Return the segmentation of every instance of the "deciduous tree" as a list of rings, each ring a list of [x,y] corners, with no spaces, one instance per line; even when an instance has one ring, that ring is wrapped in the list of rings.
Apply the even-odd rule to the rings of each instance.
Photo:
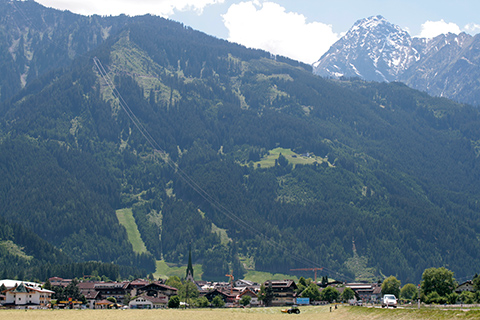
[[[349,287],[346,287],[342,293],[342,298],[344,302],[348,302],[349,300],[354,299],[355,295],[355,294],[354,290]]]
[[[266,305],[264,306],[269,306],[271,302],[273,299],[274,293],[273,295],[273,290],[271,284],[272,283],[268,283],[270,284],[266,286],[266,288],[264,284],[261,285],[260,290],[258,297],[258,299],[264,303]]]
[[[383,295],[388,294],[393,294],[397,297],[401,296],[400,295],[400,287],[401,283],[395,276],[391,276],[384,280],[381,287],[382,293]]]
[[[250,296],[246,295],[245,295],[241,298],[240,303],[241,305],[246,306],[250,304],[252,298]]]
[[[179,289],[183,286],[182,285],[180,278],[177,276],[170,276],[165,283],[167,285]]]
[[[331,302],[335,301],[333,300],[338,301],[340,294],[338,290],[336,288],[332,287],[328,287],[321,291],[321,295],[320,297],[322,301],[326,301]]]
[[[197,298],[199,295],[198,289],[196,285],[190,281],[186,281],[178,290],[178,294],[181,300],[189,300],[187,299]]]
[[[407,283],[409,284],[405,284],[400,291],[400,297],[407,300],[411,300],[412,299],[416,296],[418,296],[418,293],[417,286],[411,283]]]
[[[178,296],[174,296],[170,298],[168,302],[168,307],[171,308],[178,308],[180,305],[180,298]]]
[[[310,301],[316,301],[320,300],[320,292],[317,285],[316,284],[312,282],[302,293],[302,297],[309,298],[310,298]]]
[[[423,272],[421,285],[421,289],[424,294],[428,296],[431,293],[436,291],[441,297],[445,297],[449,294],[452,293],[456,286],[456,281],[454,278],[454,273],[451,271],[443,267],[439,268],[431,268],[427,269]]]
[[[218,295],[214,297],[212,301],[213,306],[217,308],[221,308],[221,307],[225,306],[225,302],[223,300],[220,296],[221,295]]]

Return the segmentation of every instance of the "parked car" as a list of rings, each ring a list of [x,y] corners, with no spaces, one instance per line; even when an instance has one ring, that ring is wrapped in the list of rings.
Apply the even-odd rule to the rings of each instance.
[[[358,300],[356,303],[357,306],[363,306],[363,301],[362,300]]]
[[[398,307],[397,306],[397,298],[392,294],[387,294],[383,296],[382,301],[382,308],[391,306],[394,308]]]

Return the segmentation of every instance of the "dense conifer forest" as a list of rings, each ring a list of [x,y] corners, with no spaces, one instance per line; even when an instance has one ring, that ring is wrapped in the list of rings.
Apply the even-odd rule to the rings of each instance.
[[[43,8],[32,1],[18,2],[0,1],[4,36],[0,43],[2,62],[0,126],[0,262],[8,277],[44,278],[50,275],[73,277],[90,272],[105,272],[110,279],[154,272],[155,260],[186,264],[189,245],[196,263],[202,263],[205,279],[221,278],[232,269],[235,275],[243,275],[248,267],[263,271],[288,273],[290,268],[324,267],[325,275],[343,280],[377,280],[392,274],[405,282],[418,282],[425,268],[447,266],[459,277],[473,276],[480,261],[479,178],[480,119],[478,109],[427,95],[397,83],[369,83],[354,79],[332,81],[313,76],[309,66],[213,38],[180,24],[157,17],[85,17]],[[124,229],[114,211],[130,207],[148,253],[135,253]],[[12,41],[29,36],[41,38],[46,29],[54,31],[48,40],[29,41],[28,55],[21,51],[8,52]],[[97,56],[120,94],[113,94],[93,62]],[[127,105],[155,143],[156,151],[122,108]],[[264,161],[276,147],[295,155],[281,155],[269,166]],[[20,17],[19,10],[32,18],[29,28],[13,27]],[[27,63],[34,72],[22,86],[19,69]],[[71,37],[76,49],[68,48],[62,40]],[[19,56],[32,58],[21,63]]]

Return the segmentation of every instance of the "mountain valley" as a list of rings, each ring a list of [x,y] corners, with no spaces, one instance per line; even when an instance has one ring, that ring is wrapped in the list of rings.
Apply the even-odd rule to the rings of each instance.
[[[474,107],[443,98],[436,98],[397,82],[369,82],[359,79],[324,79],[313,74],[309,65],[211,37],[174,21],[148,15],[139,17],[85,17],[45,8],[32,1],[13,2],[0,0],[2,33],[2,76],[0,80],[0,221],[0,266],[6,278],[78,277],[107,269],[112,278],[155,273],[155,260],[184,265],[190,248],[206,279],[223,279],[231,271],[240,279],[248,269],[288,274],[292,268],[323,267],[325,275],[342,280],[375,281],[394,274],[404,282],[418,282],[425,268],[447,266],[461,278],[475,274],[480,261],[480,205],[477,200],[480,194],[480,112]],[[402,56],[390,51],[388,71],[382,73],[388,81],[401,72],[406,77],[414,54],[415,39],[406,40]],[[116,210],[130,209],[147,252],[135,252],[124,227],[117,219]],[[18,23],[25,13],[31,22]],[[66,274],[57,274],[59,269],[70,271]],[[28,234],[30,241],[21,240]]]

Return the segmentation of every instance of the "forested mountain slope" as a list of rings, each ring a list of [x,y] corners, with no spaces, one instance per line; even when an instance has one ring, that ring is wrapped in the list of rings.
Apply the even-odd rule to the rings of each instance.
[[[190,244],[196,261],[203,264],[205,278],[223,277],[230,269],[241,278],[246,260],[258,270],[287,273],[290,268],[322,266],[329,276],[342,279],[376,279],[392,274],[404,281],[418,281],[425,267],[448,266],[459,278],[474,274],[480,258],[478,197],[480,124],[478,110],[443,99],[433,98],[398,83],[384,84],[355,81],[327,81],[311,74],[307,66],[223,41],[155,16],[134,17],[91,52],[74,60],[71,66],[49,71],[0,105],[1,127],[0,196],[1,216],[26,227],[76,261],[93,260],[148,267],[152,256],[170,262],[185,262]],[[116,220],[115,209],[131,208],[149,254],[142,256],[135,255],[124,230]],[[124,102],[120,102],[95,67],[94,56],[102,63]],[[128,106],[156,144],[157,153],[121,107]],[[280,147],[285,152],[270,166],[265,163],[270,151]],[[217,228],[225,229],[230,241],[222,241]]]

